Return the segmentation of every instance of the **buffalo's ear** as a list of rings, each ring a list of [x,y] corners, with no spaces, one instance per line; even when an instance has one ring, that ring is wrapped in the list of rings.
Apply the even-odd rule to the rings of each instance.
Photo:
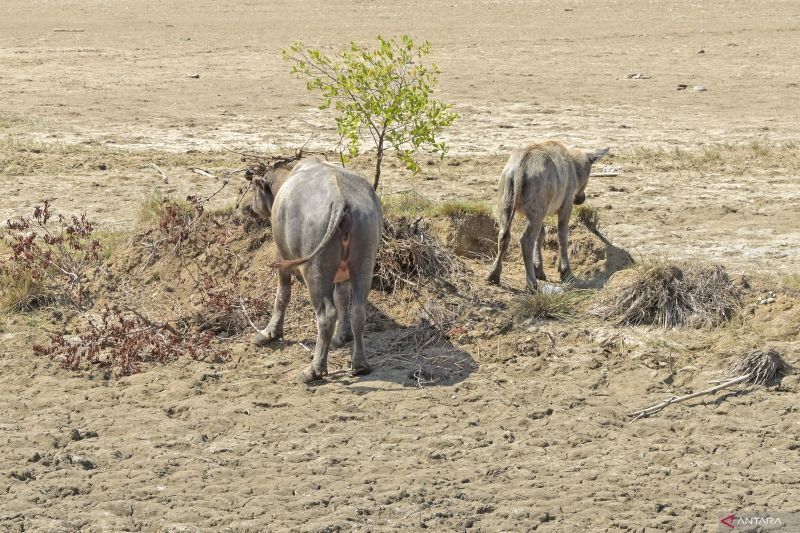
[[[595,163],[603,157],[610,151],[610,146],[605,148],[599,149],[592,151],[588,152],[587,155],[591,163]]]

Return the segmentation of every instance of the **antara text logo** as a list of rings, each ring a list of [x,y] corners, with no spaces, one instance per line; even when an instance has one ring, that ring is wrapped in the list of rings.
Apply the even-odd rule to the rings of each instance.
[[[720,519],[721,530],[733,530],[739,528],[758,527],[762,529],[775,529],[784,527],[784,523],[780,517],[764,515],[737,515],[732,513]]]

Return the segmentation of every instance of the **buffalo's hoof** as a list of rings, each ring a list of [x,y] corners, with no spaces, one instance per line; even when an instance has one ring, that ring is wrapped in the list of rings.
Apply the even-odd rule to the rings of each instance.
[[[334,348],[340,348],[353,340],[353,336],[351,332],[346,334],[342,334],[334,336],[331,341],[331,346]]]
[[[366,375],[372,373],[372,369],[367,362],[362,362],[351,367],[351,372],[353,376],[362,375]]]
[[[259,331],[254,337],[253,342],[256,346],[263,347],[269,344],[280,337],[276,332],[268,332],[265,334]]]
[[[547,281],[547,279],[544,270],[540,270],[542,271],[536,271],[535,274],[536,278],[541,281]]]
[[[486,277],[486,281],[491,284],[496,285],[500,285],[500,276],[499,274],[491,273]]]
[[[324,377],[324,373],[320,374],[316,372],[311,368],[308,368],[300,373],[298,377],[298,381],[303,384],[309,384],[317,382],[322,381]]]

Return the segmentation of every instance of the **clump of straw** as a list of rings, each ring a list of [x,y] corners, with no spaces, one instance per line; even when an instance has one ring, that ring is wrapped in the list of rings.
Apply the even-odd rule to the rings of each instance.
[[[745,376],[749,377],[745,382],[754,385],[767,385],[780,375],[789,375],[792,370],[790,365],[781,357],[780,353],[773,349],[765,351],[755,349],[749,352],[743,357],[732,364],[729,370],[729,375],[733,378]]]
[[[689,264],[681,266],[674,264],[660,264],[644,270],[636,270],[632,278],[618,287],[611,286],[608,290],[611,295],[594,310],[605,319],[612,319],[619,325],[630,325],[649,324],[667,329],[678,326],[713,326],[730,320],[741,305],[741,289],[732,281],[721,265]]]

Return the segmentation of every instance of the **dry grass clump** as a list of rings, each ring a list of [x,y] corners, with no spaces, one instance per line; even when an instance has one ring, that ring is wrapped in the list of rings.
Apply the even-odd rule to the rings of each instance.
[[[450,339],[454,332],[459,331],[458,318],[470,305],[468,301],[438,297],[429,294],[425,296],[419,315],[420,320],[417,325],[396,330],[396,335],[384,345],[385,352],[376,357],[377,363],[384,367],[393,367],[407,370],[405,385],[420,387],[434,385],[448,381],[452,378],[465,375],[475,368],[474,362],[469,354],[452,346]]]
[[[527,294],[521,297],[515,298],[510,308],[511,315],[515,322],[535,321],[548,319],[563,320],[574,318],[577,314],[578,305],[586,298],[586,292],[577,290],[547,290],[540,286],[540,291],[534,294]]]
[[[800,274],[792,274],[784,276],[780,279],[780,283],[783,287],[796,290],[800,290]]]
[[[730,278],[722,266],[703,264],[660,264],[632,270],[633,275],[625,278],[622,284],[612,284],[607,290],[611,293],[606,300],[595,308],[595,312],[607,320],[613,320],[619,325],[632,325],[647,324],[667,328],[679,326],[712,326],[729,321],[739,308],[741,301],[741,290]]]
[[[164,195],[160,191],[155,191],[143,201],[139,208],[139,220],[145,227],[161,221],[163,219],[170,216],[182,218],[187,218],[192,216],[195,212],[194,206],[190,202]]]
[[[595,233],[599,232],[599,213],[596,208],[589,205],[583,204],[574,208],[572,212],[572,217],[578,222],[583,224],[591,231]]]
[[[395,220],[385,219],[381,245],[379,249],[373,282],[373,287],[383,291],[392,292],[404,286],[417,286],[423,284],[427,279],[438,278],[447,281],[453,280],[457,275],[463,273],[464,267],[455,254],[444,246],[417,221],[410,223],[403,217]]]

